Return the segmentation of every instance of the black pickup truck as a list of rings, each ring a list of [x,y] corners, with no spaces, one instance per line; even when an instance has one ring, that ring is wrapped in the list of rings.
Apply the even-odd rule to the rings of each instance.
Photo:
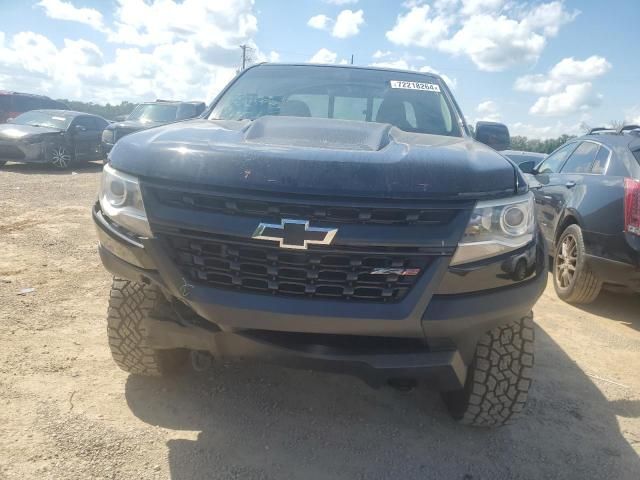
[[[423,379],[441,390],[453,417],[469,425],[490,426],[505,424],[523,410],[532,378],[534,333],[531,309],[546,286],[546,250],[535,220],[533,195],[517,166],[488,146],[473,140],[461,112],[445,83],[436,74],[358,67],[262,64],[245,70],[220,93],[203,117],[132,134],[115,144],[103,174],[99,200],[93,209],[103,265],[114,275],[108,313],[108,337],[114,361],[128,373],[163,376],[191,359],[197,366],[211,353],[215,358],[241,356],[298,367],[353,374],[376,386],[389,382],[402,388]]]

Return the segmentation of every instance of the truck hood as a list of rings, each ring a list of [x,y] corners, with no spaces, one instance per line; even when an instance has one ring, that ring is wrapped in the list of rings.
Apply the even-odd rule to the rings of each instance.
[[[189,183],[206,187],[220,187],[309,194],[398,198],[478,198],[511,195],[516,189],[518,176],[514,165],[489,147],[467,138],[407,133],[386,124],[326,119],[291,117],[262,117],[253,121],[214,121],[201,119],[173,124],[129,135],[117,143],[111,153],[110,160],[114,168],[145,178]]]

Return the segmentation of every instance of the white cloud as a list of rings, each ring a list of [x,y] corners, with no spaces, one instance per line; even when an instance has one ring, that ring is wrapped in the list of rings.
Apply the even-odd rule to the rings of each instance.
[[[583,123],[579,122],[574,124],[569,124],[559,121],[553,124],[548,123],[542,126],[538,125],[533,125],[528,123],[516,122],[509,126],[510,134],[513,136],[525,136],[531,138],[537,138],[541,139],[552,138],[556,138],[564,134],[573,135],[579,135],[583,133],[582,130]]]
[[[501,71],[522,63],[536,63],[546,45],[548,38],[555,36],[563,25],[573,20],[578,13],[567,11],[562,0],[558,0],[529,7],[525,2],[521,4],[496,0],[464,0],[461,8],[453,9],[454,1],[437,2],[433,8],[426,4],[411,2],[407,13],[399,15],[393,28],[386,33],[387,39],[396,45],[432,48],[456,55],[467,55],[479,69],[486,71]]]
[[[583,112],[600,105],[603,96],[594,92],[592,80],[607,73],[611,69],[611,65],[604,57],[592,56],[584,60],[577,60],[572,57],[564,58],[549,70],[548,74],[536,74],[519,77],[514,84],[514,89],[518,91],[536,93],[541,95],[529,110],[530,114],[541,115],[564,115],[579,112]]]
[[[331,4],[340,6],[350,4],[354,4],[358,3],[358,0],[325,0],[325,2]]]
[[[524,26],[522,22],[504,16],[494,17],[490,15],[474,15],[464,22],[464,26],[450,38],[440,43],[439,47],[444,51],[457,55],[467,55],[481,71],[500,71],[521,63],[534,63],[539,57],[546,44],[545,37]]]
[[[360,26],[364,23],[363,10],[354,11],[346,9],[340,12],[337,17],[332,32],[332,36],[339,38],[345,38],[357,35],[359,32]]]
[[[325,48],[322,48],[316,52],[308,61],[309,63],[330,64],[335,63],[337,58],[337,54]]]
[[[61,0],[42,0],[35,5],[41,7],[45,10],[45,14],[49,17],[54,19],[72,21],[86,24],[97,30],[103,30],[103,19],[102,15],[98,10],[91,8],[77,8],[72,3]]]
[[[280,60],[280,56],[279,52],[275,51],[271,51],[269,54],[268,59],[269,62],[279,62]]]
[[[491,121],[496,122],[500,121],[501,117],[498,106],[493,100],[487,100],[480,103],[476,108],[477,120]]]
[[[384,68],[398,69],[405,70],[410,70],[411,68],[406,60],[402,59],[393,60],[374,62],[370,64],[370,66]]]
[[[251,38],[258,28],[252,0],[230,0],[223,2],[210,2],[206,0],[157,0],[151,3],[140,0],[118,1],[113,12],[113,24],[105,24],[106,14],[100,23],[94,18],[92,27],[98,27],[107,40],[116,44],[115,51],[107,56],[96,44],[83,39],[69,40],[54,43],[45,36],[32,32],[21,32],[11,36],[0,33],[0,88],[27,90],[47,94],[55,98],[75,98],[87,101],[119,103],[123,100],[138,101],[159,98],[189,99],[210,101],[234,75],[240,63],[240,43],[252,46],[252,56],[257,60],[277,61],[280,55],[275,51],[262,53]],[[50,15],[58,19],[65,19],[59,9]],[[49,12],[61,2],[48,2]]]
[[[312,17],[308,20],[307,25],[311,27],[316,29],[323,30],[327,29],[329,25],[332,21],[332,19],[326,15],[322,14],[319,14]]]
[[[118,0],[118,5],[114,13],[115,25],[108,37],[110,42],[129,44],[139,47],[159,45],[185,40],[195,43],[205,50],[214,49],[237,50],[237,46],[252,36],[257,30],[257,19],[253,12],[253,0],[227,0],[223,2],[212,2],[205,0],[185,0],[181,2],[174,0],[155,0],[150,3],[140,0]]]
[[[384,58],[389,56],[393,53],[390,51],[388,51],[376,50],[372,56],[372,58],[377,59]]]
[[[625,111],[625,115],[624,124],[631,124],[640,125],[640,104],[639,104],[632,107]]]
[[[430,18],[429,15],[431,8],[428,4],[413,6],[407,14],[397,16],[396,25],[389,31],[385,33],[388,40],[395,44],[405,46],[435,47],[437,42],[447,35],[451,21],[446,17],[440,15]]]
[[[323,14],[319,14],[312,17],[308,20],[307,25],[313,28],[321,30],[329,30],[331,27],[331,36],[342,39],[357,35],[359,33],[361,25],[364,24],[363,10],[354,11],[346,9],[341,11],[335,19]]]
[[[545,75],[540,74],[526,75],[518,78],[515,83],[514,88],[519,91],[529,92],[541,94],[548,94],[560,91],[569,84],[587,81],[591,80],[606,73],[611,69],[611,65],[604,57],[596,56],[592,56],[584,60],[576,60],[572,57],[565,58],[559,62]]]
[[[588,110],[593,107],[600,106],[602,99],[602,95],[593,92],[593,86],[588,82],[567,85],[561,92],[546,96],[540,97],[529,110],[530,114],[553,116],[565,115]]]
[[[465,15],[473,15],[490,12],[498,11],[504,4],[506,0],[462,0],[462,7],[461,12]]]

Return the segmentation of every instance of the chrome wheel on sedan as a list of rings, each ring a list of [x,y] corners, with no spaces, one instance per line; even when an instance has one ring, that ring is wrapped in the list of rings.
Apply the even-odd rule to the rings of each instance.
[[[50,156],[50,163],[54,166],[59,169],[66,169],[71,165],[72,161],[72,156],[68,148],[61,146],[57,146],[52,149]]]
[[[555,266],[557,280],[560,287],[565,288],[569,288],[573,282],[576,270],[577,260],[577,245],[576,238],[572,235],[569,234],[564,237],[557,256]]]
[[[582,229],[576,224],[568,225],[560,236],[555,249],[553,276],[555,291],[561,299],[570,303],[578,303],[585,304],[593,302],[597,298],[602,286],[602,282],[591,268],[587,260]]]

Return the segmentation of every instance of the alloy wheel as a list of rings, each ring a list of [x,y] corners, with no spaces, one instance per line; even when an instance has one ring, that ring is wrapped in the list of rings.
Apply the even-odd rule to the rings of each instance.
[[[62,169],[68,168],[71,163],[71,155],[64,146],[59,146],[54,148],[51,155],[51,163],[56,167]]]
[[[567,235],[563,239],[556,257],[555,268],[555,272],[558,285],[559,286],[564,289],[569,288],[572,284],[574,280],[576,271],[578,257],[577,240],[573,235]]]

